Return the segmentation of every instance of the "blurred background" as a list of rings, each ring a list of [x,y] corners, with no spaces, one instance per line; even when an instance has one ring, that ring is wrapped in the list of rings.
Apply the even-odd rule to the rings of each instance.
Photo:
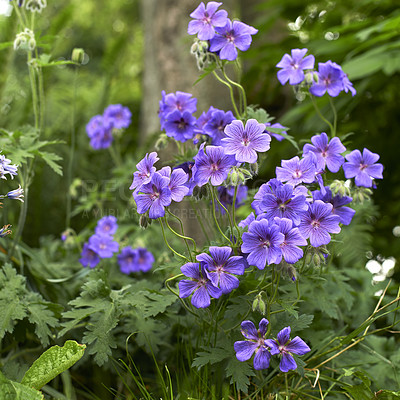
[[[45,129],[42,140],[63,140],[52,149],[63,158],[62,165],[66,172],[72,128],[76,131],[77,138],[73,169],[73,210],[72,227],[79,232],[92,219],[99,218],[93,212],[103,192],[110,193],[113,183],[110,172],[114,165],[107,150],[92,150],[84,128],[92,116],[102,113],[107,104],[119,103],[130,108],[133,116],[132,123],[120,140],[125,163],[118,173],[122,188],[113,192],[132,209],[130,186],[135,165],[147,151],[151,151],[160,132],[157,112],[162,90],[192,92],[198,99],[198,116],[211,105],[226,110],[230,110],[229,93],[209,76],[193,87],[199,74],[194,57],[189,52],[193,38],[186,34],[189,15],[199,4],[195,0],[85,0],[70,0],[66,2],[50,2],[37,18],[39,54],[50,54],[52,60],[69,60],[74,48],[83,48],[86,54],[83,66],[44,67],[45,111]],[[400,255],[400,173],[398,152],[400,148],[400,93],[400,10],[392,0],[347,0],[304,2],[296,0],[226,0],[223,6],[232,18],[238,18],[259,30],[249,50],[241,54],[244,73],[242,82],[248,94],[248,102],[263,107],[282,124],[290,128],[289,133],[299,140],[306,139],[321,131],[321,123],[308,100],[296,97],[289,86],[282,87],[276,77],[276,65],[284,54],[295,48],[307,48],[316,58],[316,62],[334,61],[342,65],[357,91],[356,97],[343,93],[334,101],[339,113],[338,136],[350,134],[345,141],[349,149],[366,148],[380,155],[385,168],[384,176],[373,196],[375,211],[368,221],[371,236],[367,238],[371,250],[361,262],[366,262],[368,258],[381,262],[391,257],[398,260]],[[10,45],[0,45],[0,125],[11,131],[33,122],[25,53],[13,50],[11,44],[18,32],[17,19],[0,15],[0,42]],[[38,246],[40,237],[46,235],[60,236],[65,227],[65,211],[68,183],[64,176],[56,175],[45,163],[38,163],[30,194],[27,223],[22,240],[32,246]],[[281,160],[295,156],[295,150],[288,142],[275,143],[275,147],[261,167],[260,179],[270,180]],[[17,224],[18,204],[11,204],[3,215],[4,222]],[[321,98],[318,103],[327,116],[331,116],[327,98]],[[78,200],[86,194],[86,203]]]

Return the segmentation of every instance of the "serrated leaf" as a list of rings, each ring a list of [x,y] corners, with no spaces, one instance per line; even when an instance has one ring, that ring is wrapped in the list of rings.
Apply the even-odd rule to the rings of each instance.
[[[248,387],[250,383],[249,376],[256,376],[251,366],[247,363],[238,361],[235,357],[231,357],[226,368],[226,375],[228,378],[231,377],[230,383],[235,384],[237,389],[247,394],[248,390]]]
[[[196,357],[195,358],[192,363],[192,367],[196,367],[199,369],[203,366],[209,363],[214,364],[223,360],[229,357],[229,353],[227,353],[226,349],[218,348],[211,348],[207,349],[204,349],[207,351],[202,351],[198,352]]]
[[[65,342],[64,347],[53,346],[46,351],[36,360],[25,374],[21,383],[30,387],[37,389],[39,389],[58,375],[72,366],[83,356],[86,346],[71,340]]]
[[[61,157],[54,153],[39,151],[38,153],[41,157],[51,169],[59,175],[62,176],[63,172],[61,166],[55,162],[62,160],[62,157]]]
[[[89,345],[88,352],[90,354],[95,354],[94,361],[100,366],[107,362],[109,357],[112,353],[111,349],[117,347],[115,340],[111,332],[118,324],[120,314],[114,303],[109,303],[107,307],[103,311],[92,316],[88,329],[85,333],[83,338],[83,342]]]
[[[41,341],[43,346],[47,346],[49,344],[49,340],[52,336],[52,333],[49,327],[55,328],[58,324],[58,319],[54,317],[53,312],[47,308],[46,304],[41,302],[27,303],[28,320],[35,325],[35,332],[38,337]]]

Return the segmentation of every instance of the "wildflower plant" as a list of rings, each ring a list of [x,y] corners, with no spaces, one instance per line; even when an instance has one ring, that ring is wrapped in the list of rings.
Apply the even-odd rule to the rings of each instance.
[[[246,200],[254,210],[240,221],[235,213],[248,180],[257,177],[258,165],[266,161],[265,154],[274,150],[280,141],[287,140],[299,147],[284,125],[273,123],[265,110],[247,104],[246,93],[242,85],[227,74],[226,66],[231,62],[237,62],[240,52],[248,49],[257,30],[240,21],[231,21],[221,2],[200,3],[187,27],[189,35],[196,35],[191,51],[196,57],[198,66],[206,71],[201,78],[210,75],[227,88],[232,104],[231,110],[219,110],[211,105],[197,118],[197,100],[189,92],[161,93],[159,108],[160,127],[177,146],[179,154],[169,166],[155,166],[160,157],[155,152],[145,155],[133,173],[132,193],[139,214],[151,220],[158,220],[167,248],[175,254],[181,273],[168,278],[165,283],[167,288],[178,297],[186,313],[214,332],[214,343],[204,341],[192,364],[199,368],[216,363],[227,363],[226,374],[236,385],[237,390],[248,392],[249,379],[254,373],[243,365],[254,355],[253,368],[258,371],[268,370],[268,381],[257,380],[258,384],[273,388],[284,378],[288,397],[288,381],[297,373],[303,375],[307,359],[318,360],[318,356],[310,357],[314,347],[298,336],[290,338],[290,331],[303,330],[311,325],[312,315],[300,315],[302,297],[302,283],[322,272],[322,265],[332,262],[333,256],[327,248],[346,225],[350,225],[356,211],[352,207],[352,196],[335,192],[335,174],[355,179],[355,185],[371,187],[373,179],[381,179],[383,166],[377,163],[379,156],[365,149],[362,157],[357,149],[350,153],[337,133],[337,113],[332,124],[317,109],[317,113],[330,128],[330,134],[323,132],[316,134],[290,160],[283,160],[269,179],[261,183],[259,190]],[[315,57],[306,49],[293,49],[290,55],[286,54],[278,64],[278,81],[308,92],[309,97],[326,95],[337,98],[342,92],[356,94],[351,82],[338,64],[331,61],[318,64],[318,70],[314,71]],[[172,204],[181,202],[191,198],[191,206],[211,207],[212,239],[200,213],[196,214],[207,240],[200,251],[197,240],[185,234],[185,224],[171,210]],[[167,231],[185,244],[185,252],[173,245]],[[246,319],[250,314],[260,321],[258,331],[252,320]],[[239,324],[245,340],[238,340],[236,330]],[[179,229],[171,227],[171,221],[178,222]],[[303,325],[295,321],[302,319],[309,321]],[[271,372],[271,364],[280,366]],[[310,361],[312,369],[319,362]],[[172,194],[175,189],[180,196]]]
[[[12,298],[11,312],[0,316],[0,340],[25,330],[28,324],[35,326],[35,340],[45,346],[67,335],[87,345],[87,363],[95,363],[109,375],[111,360],[127,356],[132,366],[134,357],[155,360],[159,379],[165,387],[163,398],[173,398],[173,383],[184,389],[176,397],[224,398],[223,388],[227,388],[229,398],[269,399],[276,398],[334,398],[363,391],[373,399],[367,375],[355,361],[364,350],[355,350],[361,341],[371,353],[383,338],[375,334],[391,334],[396,327],[399,293],[387,297],[388,287],[383,289],[374,312],[364,316],[352,308],[357,301],[368,312],[361,289],[367,280],[361,272],[336,266],[345,246],[351,246],[354,221],[368,218],[362,202],[377,189],[384,170],[377,154],[368,149],[356,150],[338,125],[335,99],[357,92],[341,66],[330,60],[323,62],[305,49],[293,49],[276,62],[278,82],[306,95],[324,125],[302,141],[260,107],[248,104],[246,91],[241,82],[240,56],[250,48],[258,29],[231,17],[220,2],[200,3],[187,17],[187,34],[194,36],[191,50],[203,79],[215,79],[232,105],[223,111],[211,105],[199,110],[197,99],[189,92],[161,92],[159,101],[160,143],[170,142],[177,149],[166,162],[161,152],[145,150],[133,161],[122,160],[118,141],[132,122],[132,112],[123,104],[111,104],[82,127],[89,148],[96,150],[108,149],[115,166],[112,173],[120,176],[129,198],[119,200],[129,217],[98,213],[79,234],[70,227],[75,134],[72,130],[67,179],[69,189],[65,230],[59,243],[37,251],[18,243],[25,223],[26,205],[36,155],[60,175],[59,157],[41,148],[57,143],[41,139],[45,124],[42,85],[42,67],[70,64],[77,69],[77,61],[47,62],[37,56],[40,42],[34,24],[34,16],[46,11],[46,0],[12,1],[21,29],[14,42],[15,51],[26,52],[33,93],[35,125],[21,142],[27,144],[27,153],[15,151],[20,160],[0,154],[0,178],[20,178],[21,184],[0,197],[22,206],[15,246],[8,246],[7,263],[0,271],[0,306],[6,308]],[[202,235],[190,237],[188,224],[176,210],[191,212]],[[178,377],[166,385],[158,363],[172,363]],[[272,166],[270,153],[280,154],[283,145],[293,145],[291,156]],[[329,97],[332,121],[318,107],[317,97]],[[9,133],[3,143],[15,150],[20,134]],[[96,206],[102,190],[94,190],[96,197],[74,213]],[[148,399],[147,383],[130,375]],[[368,330],[381,317],[386,323],[389,313],[394,322]],[[0,229],[1,240],[11,233],[9,223]],[[47,293],[30,292],[30,286]],[[24,275],[24,267],[28,269],[29,282]],[[23,256],[31,257],[25,267]],[[0,386],[6,382],[0,372]],[[9,263],[17,263],[18,273]],[[131,396],[130,389],[121,396]],[[340,332],[329,327],[340,326]],[[120,387],[128,380],[122,377]]]

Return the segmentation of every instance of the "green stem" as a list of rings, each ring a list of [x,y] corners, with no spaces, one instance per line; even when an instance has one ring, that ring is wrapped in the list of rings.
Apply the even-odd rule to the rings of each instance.
[[[35,70],[31,63],[32,59],[32,53],[30,50],[28,53],[28,67],[30,82],[32,94],[32,98],[33,108],[35,120],[35,128],[37,132],[40,132],[39,121],[40,121],[39,112],[39,103],[37,93],[37,87],[36,83]]]
[[[232,212],[232,216],[233,222],[238,233],[238,239],[240,236],[240,230],[236,221],[236,203],[238,188],[238,186],[235,186],[234,196],[233,199]],[[239,244],[239,239],[238,242]]]
[[[179,253],[170,246],[167,240],[165,233],[164,227],[161,219],[158,219],[159,222],[161,226],[163,237],[164,241],[169,249],[175,254],[181,258],[188,262],[190,262],[190,260],[186,257],[183,255]]]
[[[218,222],[216,217],[215,204],[215,198],[214,189],[210,183],[210,190],[212,198],[212,212],[215,223],[220,233],[231,245],[233,248],[233,244],[229,238],[225,235],[220,226]]]
[[[233,89],[231,85],[220,77],[216,72],[214,69],[213,73],[217,80],[224,84],[225,85],[229,88],[231,101],[234,109],[235,113],[237,119],[240,119],[240,114],[237,108],[236,103],[234,97]]]
[[[75,125],[76,101],[77,85],[78,69],[79,68],[75,67],[74,75],[73,92],[72,106],[71,119],[71,133],[70,135],[71,139],[70,150],[70,154],[67,173],[67,193],[66,216],[66,222],[65,224],[66,228],[70,228],[71,212],[71,188],[73,173],[74,158],[75,146],[75,140],[76,138]]]
[[[118,154],[114,146],[111,146],[108,148],[112,159],[113,159],[114,163],[118,168],[122,167],[122,161],[120,155],[121,154]]]
[[[180,238],[183,239],[187,248],[188,253],[191,261],[193,261],[192,255],[191,252],[189,245],[188,240],[191,240],[193,243],[194,247],[194,251],[195,251],[196,245],[194,240],[190,237],[185,236],[180,234],[173,229],[169,224],[166,216],[164,216],[164,220],[166,224],[166,225],[171,232]],[[183,226],[182,229],[183,231]]]
[[[337,112],[332,99],[329,95],[329,100],[331,108],[333,113],[334,119],[333,126],[332,137],[334,137],[336,136],[337,124]]]
[[[335,136],[334,133],[334,129],[332,125],[322,114],[318,107],[313,95],[310,95],[312,103],[316,111],[319,116],[329,127],[330,128],[332,137]]]
[[[26,21],[24,21],[24,19],[21,13],[17,4],[16,5],[16,0],[14,0],[12,1],[14,8],[14,9],[16,13],[20,23],[23,26],[21,27],[26,27]]]
[[[200,225],[204,235],[208,243],[210,243],[210,239],[203,223],[202,218],[204,218],[204,216],[203,214],[201,218],[199,215],[199,209],[193,199],[191,197],[190,201],[193,208],[195,209],[196,213],[196,217]],[[200,208],[200,212],[202,215],[202,212]]]
[[[227,75],[225,71],[223,66],[221,66],[221,70],[226,80],[231,84],[239,88],[239,93],[241,93],[241,97],[243,104],[243,112],[245,115],[246,118],[247,116],[247,102],[246,93],[242,85],[230,79]]]
[[[186,310],[190,313],[197,317],[199,316],[191,310],[186,304],[182,298],[180,297],[178,293],[169,286],[169,282],[183,276],[185,276],[184,274],[180,274],[178,275],[177,275],[167,279],[165,282],[165,284],[168,290],[172,292],[175,296],[177,296]]]
[[[221,207],[226,211],[224,212],[228,215],[231,231],[232,236],[233,234],[233,224],[231,216],[228,210],[222,203],[219,199],[218,194],[215,188],[215,196],[216,200]],[[214,190],[214,188],[215,187],[211,186],[211,190]]]

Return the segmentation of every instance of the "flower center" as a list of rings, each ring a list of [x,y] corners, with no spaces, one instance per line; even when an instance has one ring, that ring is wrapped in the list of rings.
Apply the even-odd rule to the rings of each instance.
[[[363,171],[367,168],[367,165],[365,164],[360,164],[360,170]]]
[[[319,228],[320,226],[320,221],[316,220],[314,220],[311,222],[311,226],[314,228]]]
[[[242,142],[240,143],[243,145],[247,147],[250,143],[250,140],[247,138],[243,138]]]
[[[150,197],[152,201],[154,201],[160,197],[160,194],[156,189],[151,195]]]
[[[102,251],[103,250],[106,249],[106,245],[103,243],[101,243],[99,247]]]
[[[208,13],[209,12],[205,12],[202,21],[208,24],[211,24],[211,19]]]
[[[302,175],[303,174],[301,170],[296,169],[293,174],[293,177],[296,178],[300,178]]]
[[[187,122],[182,119],[178,122],[177,126],[178,124],[178,129],[182,130],[186,128]]]
[[[233,33],[234,32],[231,32],[226,34],[226,39],[229,41],[227,42],[233,43],[235,39]]]
[[[218,171],[219,169],[219,167],[217,163],[212,163],[211,166],[211,171],[214,172]]]
[[[267,248],[268,248],[272,245],[271,244],[270,240],[266,239],[267,240],[262,241],[262,247]]]

